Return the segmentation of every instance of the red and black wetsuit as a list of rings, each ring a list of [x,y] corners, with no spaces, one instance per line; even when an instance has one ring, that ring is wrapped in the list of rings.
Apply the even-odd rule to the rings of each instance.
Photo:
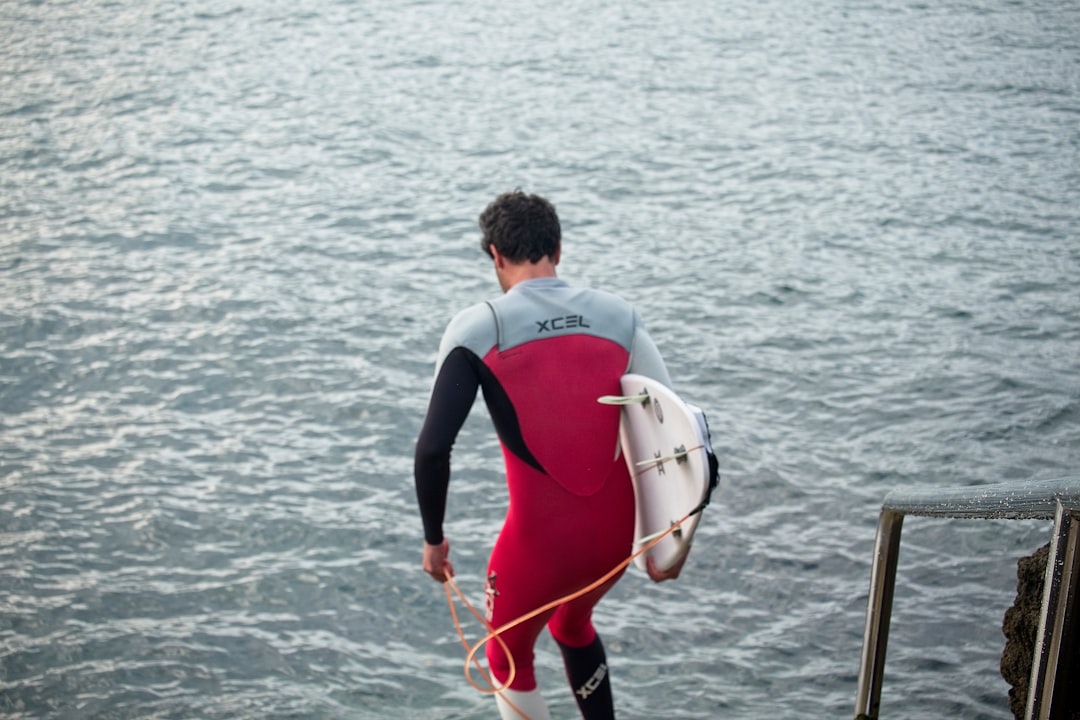
[[[619,378],[628,371],[647,375],[671,385],[664,363],[632,306],[610,293],[573,287],[554,277],[521,281],[500,298],[465,309],[451,321],[442,340],[428,412],[416,446],[415,477],[426,542],[440,544],[450,473],[450,450],[481,388],[503,450],[509,494],[508,513],[488,564],[488,618],[496,628],[557,598],[581,589],[613,568],[631,553],[634,523],[634,494],[618,442],[619,408],[596,402],[599,396],[620,394]],[[608,585],[503,634],[516,664],[515,690],[534,689],[533,645],[545,622],[558,643],[571,649],[587,646],[597,638],[591,620],[592,609],[614,581]],[[497,680],[504,683],[510,666],[498,642],[486,645],[488,661]]]

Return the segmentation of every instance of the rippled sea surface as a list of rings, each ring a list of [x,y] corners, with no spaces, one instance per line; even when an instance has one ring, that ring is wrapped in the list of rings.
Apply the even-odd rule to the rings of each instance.
[[[852,716],[876,518],[888,491],[1076,475],[1080,454],[1080,13],[1071,2],[637,1],[563,2],[548,8],[489,0],[377,3],[304,0],[0,2],[0,718],[491,718],[492,702],[468,686],[443,591],[422,573],[410,460],[442,328],[455,309],[498,292],[475,231],[475,216],[496,193],[518,186],[550,196],[564,221],[563,277],[619,292],[637,304],[684,394],[708,411],[725,479],[680,581],[657,586],[633,570],[598,609],[622,718],[818,718]],[[1050,522],[912,519],[906,523],[882,706],[887,717],[1008,718],[1000,620],[1015,595],[1015,561],[1049,539]],[[461,586],[478,601],[481,572],[505,505],[499,458],[484,412],[475,412],[457,446],[448,525]],[[575,713],[549,639],[539,645],[540,682],[557,718]]]

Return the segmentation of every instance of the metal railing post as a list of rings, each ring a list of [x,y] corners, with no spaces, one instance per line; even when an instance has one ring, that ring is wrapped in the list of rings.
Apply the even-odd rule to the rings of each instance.
[[[855,712],[857,719],[876,720],[878,716],[891,612],[903,521],[903,513],[883,509],[879,518],[871,575]]]
[[[1073,684],[1067,677],[1076,647],[1076,619],[1073,612],[1080,573],[1080,554],[1078,550],[1080,531],[1076,509],[1066,508],[1059,499],[1056,506],[1054,528],[1046,570],[1043,599],[1031,673],[1025,717],[1029,720],[1046,720],[1065,717],[1066,706],[1075,704],[1075,697],[1069,697]],[[1061,675],[1062,683],[1056,682]]]

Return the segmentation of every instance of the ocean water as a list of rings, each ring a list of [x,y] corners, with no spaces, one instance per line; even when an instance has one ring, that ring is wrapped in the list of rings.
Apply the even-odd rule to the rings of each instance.
[[[469,686],[443,591],[420,570],[421,533],[411,484],[412,446],[424,412],[439,335],[454,310],[499,291],[479,243],[474,218],[495,194],[518,186],[551,197],[563,218],[563,277],[620,293],[635,303],[664,353],[679,391],[707,410],[724,478],[681,579],[657,586],[632,570],[598,609],[621,718],[826,718],[852,716],[873,542],[880,502],[890,490],[1044,479],[1080,473],[1080,9],[1072,2],[638,1],[563,2],[547,8],[488,0],[375,3],[334,1],[36,2],[0,1],[0,718],[492,718],[492,702]],[[906,522],[881,710],[886,717],[1010,718],[999,670],[1002,615],[1015,596],[1015,561],[1049,539],[1050,522],[913,519]],[[475,412],[456,448],[448,527],[460,586],[474,598],[506,502],[496,447],[484,412]],[[540,683],[556,718],[575,714],[552,643],[539,644]]]

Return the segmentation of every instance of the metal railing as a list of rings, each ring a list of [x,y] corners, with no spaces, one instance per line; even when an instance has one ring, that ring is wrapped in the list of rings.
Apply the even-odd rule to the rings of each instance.
[[[856,719],[878,719],[888,634],[904,515],[949,518],[1013,519],[1054,519],[1037,637],[1033,658],[1025,717],[1029,720],[1049,720],[1063,716],[1064,708],[1071,703],[1070,693],[1077,693],[1066,676],[1071,658],[1077,649],[1075,608],[1080,567],[1080,476],[1052,480],[892,493],[886,496],[880,515],[875,544],[855,710]]]

